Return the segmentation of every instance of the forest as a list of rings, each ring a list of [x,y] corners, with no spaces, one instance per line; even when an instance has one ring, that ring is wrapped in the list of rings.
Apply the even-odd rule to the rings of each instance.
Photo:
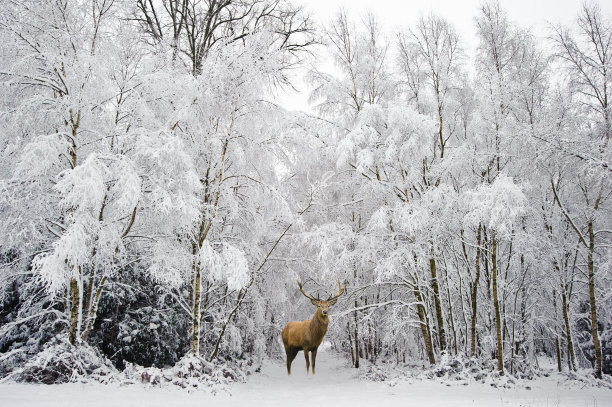
[[[120,373],[154,383],[164,379],[183,386],[240,380],[264,358],[285,359],[281,333],[287,322],[310,319],[316,310],[299,290],[320,299],[334,296],[340,285],[347,288],[331,308],[327,342],[354,368],[395,366],[441,372],[461,364],[477,372],[528,379],[539,376],[542,360],[552,360],[556,371],[602,379],[612,373],[612,19],[596,2],[586,1],[571,24],[550,23],[544,38],[512,21],[499,1],[486,0],[473,12],[478,42],[471,56],[453,24],[433,12],[410,16],[413,23],[400,29],[387,26],[373,13],[362,15],[340,9],[326,25],[316,21],[304,6],[281,0],[3,0],[0,17],[0,380],[56,384],[83,379],[105,381]],[[278,97],[303,82],[309,85],[310,112],[286,110]]]

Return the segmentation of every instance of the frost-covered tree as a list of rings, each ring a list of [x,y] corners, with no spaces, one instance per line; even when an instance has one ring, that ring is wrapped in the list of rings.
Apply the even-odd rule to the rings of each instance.
[[[568,82],[576,103],[580,104],[579,113],[587,120],[586,124],[579,124],[571,134],[566,133],[558,138],[559,153],[573,167],[567,172],[553,174],[551,181],[554,198],[576,235],[586,256],[590,310],[591,335],[594,348],[595,377],[602,378],[602,354],[599,330],[597,298],[597,275],[598,265],[605,257],[609,249],[602,247],[602,240],[607,241],[609,224],[610,158],[609,144],[612,131],[612,124],[610,116],[611,78],[608,68],[612,60],[612,24],[608,16],[603,15],[598,5],[585,2],[578,16],[576,31],[560,26],[554,27],[553,39],[556,46],[556,54],[566,71]]]
[[[367,104],[376,104],[389,100],[393,91],[393,81],[390,75],[388,65],[388,43],[381,24],[374,14],[368,14],[363,17],[361,24],[357,24],[345,10],[341,10],[335,16],[329,28],[325,30],[325,39],[335,64],[339,71],[339,75],[329,74],[319,70],[312,70],[311,79],[314,89],[311,95],[311,99],[320,113],[334,117],[343,117],[342,125],[349,128],[357,113]]]
[[[180,381],[215,376],[219,369],[243,369],[256,359],[282,354],[280,332],[285,323],[312,314],[294,282],[301,279],[315,295],[328,296],[337,281],[348,284],[346,297],[340,298],[326,338],[358,368],[363,362],[428,363],[437,374],[452,374],[456,366],[480,367],[493,376],[534,377],[540,356],[556,357],[558,371],[593,367],[597,377],[610,372],[610,222],[610,20],[594,3],[585,3],[574,26],[551,26],[551,38],[543,41],[511,21],[498,1],[485,2],[474,12],[478,44],[474,58],[465,58],[458,34],[449,22],[430,12],[401,30],[386,26],[371,13],[357,19],[342,10],[316,36],[310,16],[287,0],[218,1],[198,0],[29,0],[4,2],[0,22],[0,375],[30,380],[71,380],[96,368],[111,372],[110,361],[129,375],[155,365]],[[292,86],[293,73],[309,57],[314,114],[289,112],[276,104],[276,90]],[[336,64],[327,72],[324,59]]]
[[[387,54],[389,50],[383,28],[373,14],[365,15],[360,23],[355,23],[345,10],[336,14],[330,27],[325,30],[325,38],[338,71],[332,74],[316,70],[310,74],[314,89],[311,98],[322,116],[333,123],[330,149],[332,155],[326,163],[333,166],[329,170],[335,172],[334,164],[338,163],[339,174],[328,181],[328,194],[333,194],[332,199],[325,199],[326,204],[337,209],[330,213],[332,218],[324,218],[333,223],[333,217],[345,220],[329,231],[334,235],[338,233],[344,236],[342,240],[348,245],[347,250],[339,250],[343,255],[338,263],[343,277],[347,277],[351,285],[372,287],[372,275],[368,270],[370,266],[360,260],[360,248],[363,231],[369,217],[376,205],[367,198],[373,191],[369,179],[381,175],[374,162],[359,164],[353,160],[354,156],[342,158],[350,150],[347,134],[358,125],[360,114],[372,106],[384,105],[392,98],[394,81],[389,71]],[[370,352],[373,345],[360,343],[359,334],[361,324],[358,311],[353,311],[352,321],[345,320],[351,346],[354,365],[359,367],[359,357]],[[375,301],[376,289],[348,295],[355,308]],[[374,143],[374,139],[366,135],[365,143]],[[368,151],[364,150],[363,158],[368,161]],[[368,323],[370,332],[375,329]],[[350,225],[347,231],[346,219]],[[334,244],[339,241],[332,238]]]
[[[3,34],[15,39],[14,60],[3,73],[12,91],[8,96],[22,114],[32,116],[29,124],[15,116],[7,118],[14,143],[13,167],[3,182],[3,205],[7,218],[2,224],[3,249],[16,249],[24,261],[31,261],[32,284],[41,284],[50,299],[62,304],[67,317],[70,343],[76,344],[87,339],[94,325],[98,304],[108,281],[136,257],[139,237],[133,235],[135,226],[143,232],[149,219],[141,216],[145,213],[163,215],[175,204],[173,216],[189,210],[189,202],[197,191],[190,160],[184,153],[182,143],[157,123],[148,121],[145,96],[141,92],[153,79],[141,54],[134,54],[135,41],[119,41],[135,32],[127,24],[120,24],[122,11],[112,2],[94,2],[94,13],[89,13],[91,4],[59,2],[25,2],[13,5],[5,17]],[[175,194],[170,201],[159,202],[159,196]],[[147,171],[156,173],[159,177],[151,183]],[[156,232],[149,227],[145,235]]]
[[[206,312],[215,322],[206,336],[212,343],[211,358],[216,357],[227,328],[232,329],[235,317],[266,259],[266,243],[270,238],[271,230],[282,236],[282,229],[276,232],[276,227],[292,218],[291,210],[278,188],[280,167],[290,168],[285,149],[279,142],[289,122],[281,117],[281,111],[260,97],[278,83],[284,83],[286,66],[295,62],[293,42],[287,42],[279,48],[279,34],[273,25],[264,25],[238,41],[220,42],[213,47],[198,70],[182,73],[181,89],[158,106],[158,112],[170,125],[172,132],[184,140],[197,173],[200,196],[184,236],[173,237],[173,250],[168,250],[167,242],[159,242],[165,255],[152,264],[157,276],[174,284],[174,298],[181,307],[189,312],[192,323],[192,353],[200,354],[202,312]],[[214,297],[221,297],[224,306],[228,297],[235,303],[228,313],[221,309],[208,309],[209,305],[217,303]],[[181,283],[189,286],[187,299],[181,293]],[[166,265],[171,263],[175,272],[169,274]]]
[[[22,261],[22,269],[32,273],[26,284],[44,287],[44,298],[53,304],[47,313],[66,312],[68,340],[74,345],[87,340],[96,324],[97,309],[109,284],[132,282],[127,271],[142,268],[172,296],[173,306],[184,307],[192,318],[194,352],[198,353],[203,309],[211,303],[219,305],[207,315],[214,316],[208,339],[212,358],[218,353],[225,331],[234,329],[233,339],[244,335],[234,325],[236,314],[269,255],[271,235],[277,238],[292,219],[293,211],[282,191],[281,174],[291,169],[299,132],[290,130],[294,116],[283,117],[282,111],[264,100],[276,84],[287,82],[286,69],[296,62],[302,43],[294,37],[309,41],[308,19],[285,3],[268,3],[267,25],[259,25],[233,41],[215,40],[197,66],[207,68],[200,73],[168,63],[166,53],[152,54],[142,46],[140,29],[127,18],[135,11],[120,2],[95,2],[92,14],[89,3],[52,3],[27,2],[11,4],[2,21],[3,37],[18,45],[6,50],[13,57],[1,67],[7,97],[21,114],[3,116],[12,137],[3,137],[3,211],[7,216],[2,225],[2,249]],[[16,261],[7,264],[6,284],[16,276]],[[241,352],[241,341],[233,340],[234,350]],[[224,312],[228,303],[234,302],[233,311]],[[22,118],[26,115],[33,117],[27,124]],[[183,296],[184,287],[192,288]]]
[[[311,19],[301,8],[286,0],[162,0],[137,0],[133,11],[134,17],[148,37],[148,41],[153,47],[169,48],[173,62],[180,62],[196,76],[204,73],[203,66],[208,56],[215,51],[220,44],[240,43],[253,34],[263,31],[268,31],[277,34],[271,44],[274,48],[285,50],[286,54],[281,65],[283,70],[295,65],[308,50],[309,46],[315,43]]]

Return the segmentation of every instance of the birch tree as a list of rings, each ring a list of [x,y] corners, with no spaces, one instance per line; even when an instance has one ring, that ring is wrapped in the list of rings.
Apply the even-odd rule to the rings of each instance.
[[[604,16],[597,5],[593,3],[584,3],[577,19],[577,30],[573,31],[561,26],[554,27],[553,39],[557,50],[556,54],[566,70],[571,88],[576,94],[576,101],[582,104],[588,123],[578,134],[571,159],[578,161],[571,182],[579,187],[577,191],[557,177],[552,177],[551,182],[554,198],[574,231],[586,254],[590,310],[591,334],[595,352],[594,376],[602,378],[602,353],[598,327],[597,286],[596,280],[598,258],[604,253],[598,248],[600,239],[605,239],[608,217],[602,214],[609,207],[610,173],[609,167],[610,155],[609,143],[612,132],[610,114],[611,80],[609,69],[611,63],[612,27],[609,19]]]
[[[148,129],[139,124],[140,118],[132,114],[143,100],[136,91],[144,79],[138,76],[140,60],[138,55],[130,56],[129,41],[124,49],[118,48],[110,35],[112,13],[118,13],[112,2],[94,3],[94,14],[82,14],[89,9],[79,4],[26,2],[13,7],[2,27],[16,38],[22,58],[2,74],[14,85],[17,102],[32,109],[31,113],[40,127],[28,127],[24,134],[14,169],[4,184],[7,192],[4,202],[6,214],[12,213],[11,221],[3,222],[4,247],[20,247],[25,258],[32,256],[33,281],[44,284],[51,298],[62,297],[69,326],[67,339],[74,345],[86,340],[93,329],[99,302],[107,283],[134,253],[130,233],[140,212],[147,203],[142,162],[147,153],[134,154],[134,145],[141,145],[155,156],[158,148],[167,148],[175,143],[162,132],[158,137],[149,137]],[[169,177],[185,177],[187,186],[191,170],[187,159],[186,164],[169,170],[177,172]],[[174,161],[186,159],[176,148],[170,148],[167,157]],[[105,58],[118,58],[117,66],[109,66],[100,62]],[[43,193],[43,199],[31,200],[32,193]],[[152,167],[163,164],[155,158],[149,157]],[[190,187],[187,187],[184,198],[189,199]],[[22,230],[17,235],[9,230]],[[29,65],[20,65],[29,58]]]

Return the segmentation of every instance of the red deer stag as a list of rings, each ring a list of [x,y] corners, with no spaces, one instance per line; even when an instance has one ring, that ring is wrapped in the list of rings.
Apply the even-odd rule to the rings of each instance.
[[[335,305],[338,298],[342,295],[346,288],[346,283],[343,288],[338,280],[338,292],[335,296],[330,297],[326,300],[321,300],[310,295],[304,291],[302,282],[298,281],[298,285],[302,294],[308,298],[317,309],[312,319],[300,322],[298,321],[289,322],[282,331],[282,338],[286,353],[287,359],[287,371],[289,376],[291,373],[291,365],[298,352],[303,350],[306,362],[307,375],[310,367],[308,352],[312,354],[312,374],[315,375],[315,363],[318,348],[322,341],[327,331],[329,320],[328,315],[329,307]]]

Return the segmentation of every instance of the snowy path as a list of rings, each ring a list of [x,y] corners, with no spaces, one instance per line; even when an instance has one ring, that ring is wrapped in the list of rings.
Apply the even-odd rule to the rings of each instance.
[[[419,407],[450,406],[455,407],[472,406],[561,407],[565,406],[596,407],[612,406],[612,390],[600,389],[559,388],[551,378],[530,383],[532,390],[520,389],[496,389],[486,385],[474,384],[467,386],[446,386],[437,382],[416,380],[391,386],[384,382],[367,382],[354,378],[355,370],[347,367],[341,359],[326,349],[320,349],[317,361],[317,376],[306,376],[304,359],[301,352],[294,362],[292,376],[287,378],[284,365],[273,362],[266,363],[260,374],[254,374],[247,383],[240,383],[232,387],[232,395],[222,393],[215,396],[201,392],[188,393],[184,390],[169,388],[147,388],[134,385],[122,387],[114,386],[73,384],[49,386],[41,385],[0,384],[0,407],[41,407],[62,406],[120,407],[219,406],[289,406],[293,407],[319,405],[341,406],[345,405],[374,407],[393,406],[412,406]]]

